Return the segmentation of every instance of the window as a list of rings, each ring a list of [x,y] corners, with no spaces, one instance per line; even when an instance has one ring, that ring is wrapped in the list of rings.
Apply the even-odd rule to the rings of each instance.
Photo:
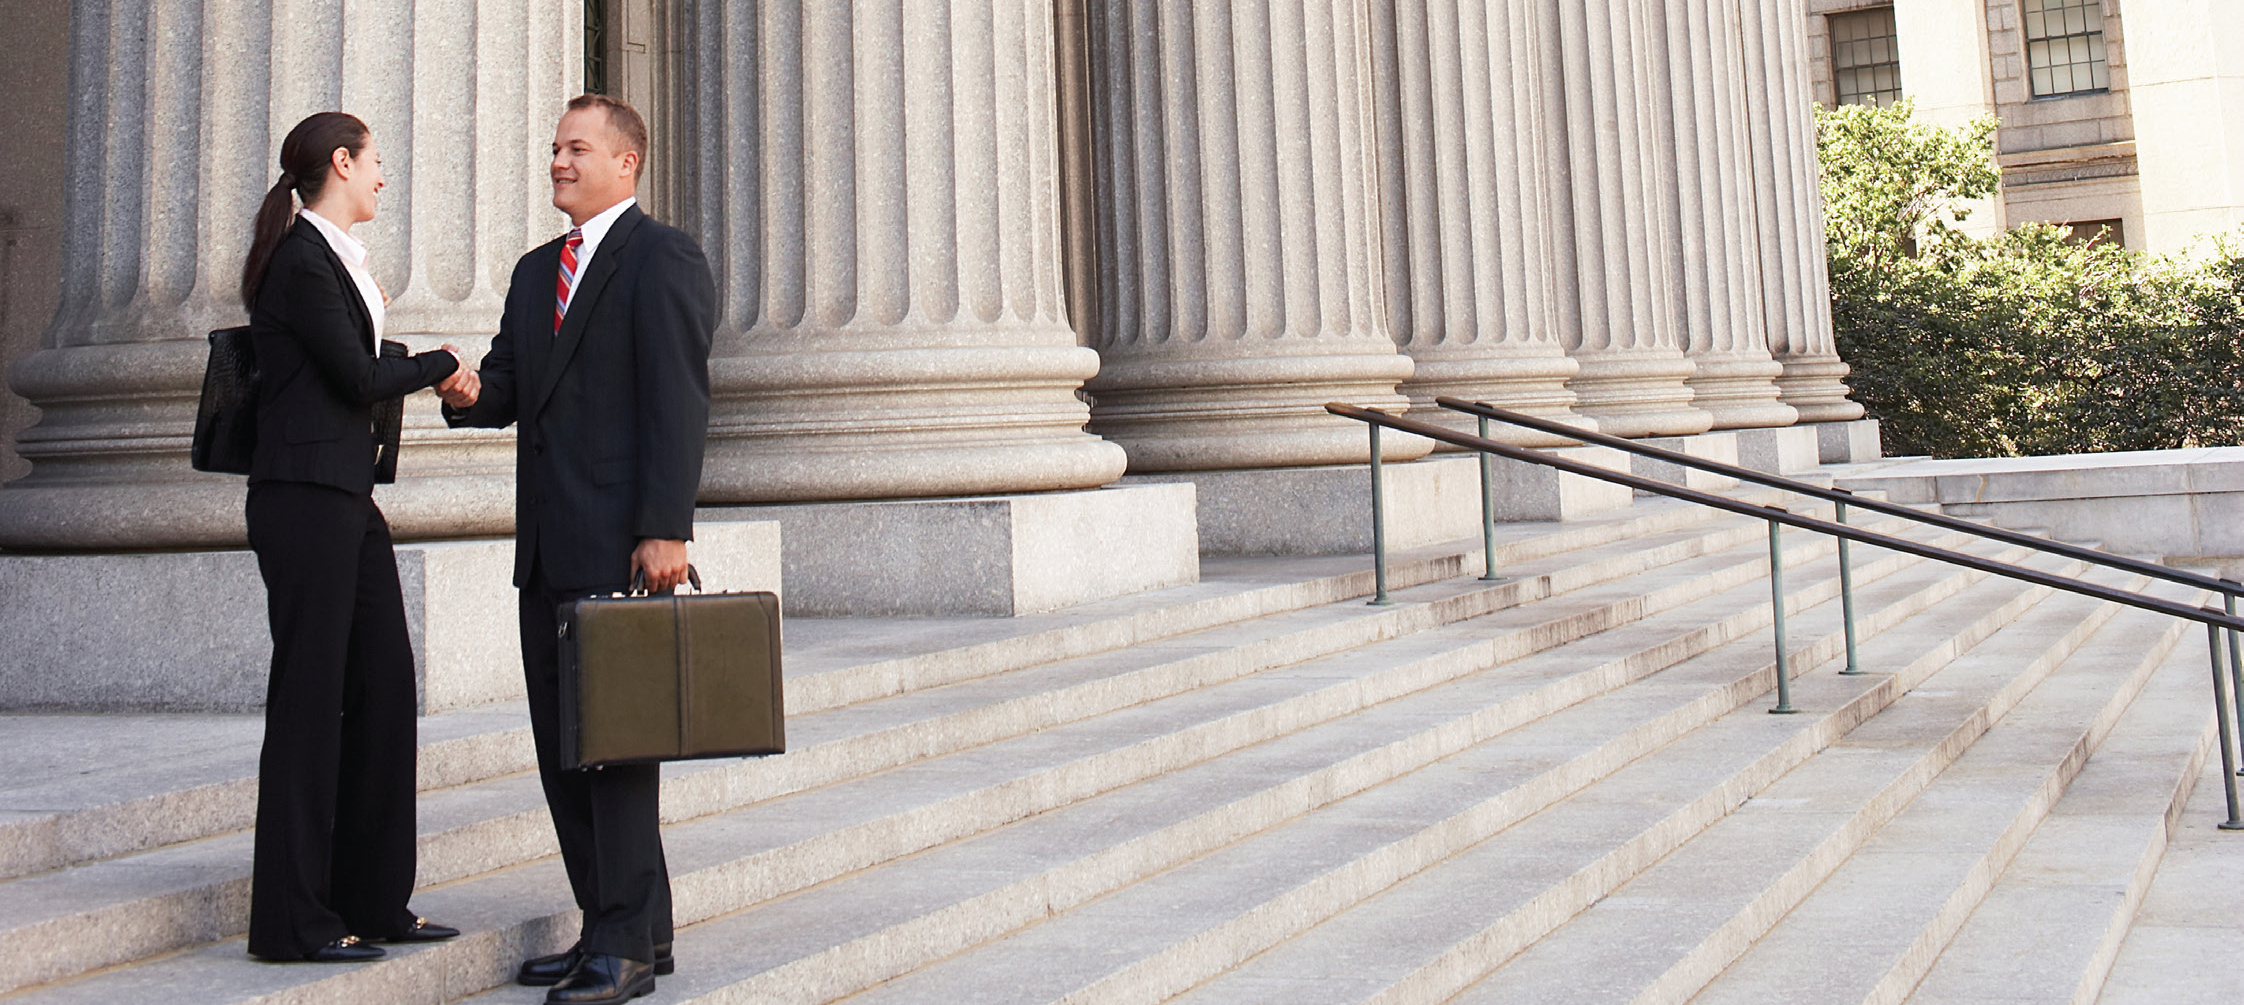
[[[1889,104],[1902,96],[1894,14],[1892,7],[1874,9],[1830,16],[1828,21],[1837,104]]]
[[[608,50],[607,3],[603,0],[585,0],[583,13],[584,27],[583,72],[585,93],[609,94],[607,48]]]
[[[2066,225],[2068,232],[2066,238],[2067,243],[2084,245],[2099,244],[2124,247],[2123,221],[2118,219],[2073,222]]]
[[[2024,24],[2033,96],[2044,97],[2108,90],[2108,81],[2101,0],[2023,0]]]

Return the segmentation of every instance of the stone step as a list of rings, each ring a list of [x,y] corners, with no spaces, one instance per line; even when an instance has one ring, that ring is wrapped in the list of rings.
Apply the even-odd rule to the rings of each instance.
[[[1426,935],[1426,925],[1469,918],[1476,907],[1513,914],[1514,937],[1527,941],[1615,885],[1812,751],[1826,737],[1876,710],[1884,677],[1802,679],[1802,696],[1836,690],[1849,695],[1834,716],[1773,717],[1743,702],[1770,687],[1766,645],[1747,639],[1454,757],[1443,768],[1466,781],[1469,807],[1420,800],[1404,782],[1362,797],[1353,826],[1273,831],[1209,859],[1134,886],[1093,910],[1069,915],[867,993],[864,1003],[938,999],[1014,954],[1069,960],[1068,972],[1032,978],[1021,994],[1003,993],[992,1001],[1158,1001],[1211,981],[1188,997],[1207,1002],[1289,1000],[1312,994],[1341,995],[1381,963],[1408,977],[1410,962],[1379,949],[1438,954],[1444,943]],[[1918,634],[1916,654],[1897,654],[1892,640],[1911,636],[1905,629],[1871,639],[1866,650],[1882,658],[1937,664],[1952,655],[1954,635],[1995,632],[2032,603],[2035,591],[1999,582],[1978,584],[1928,614],[1943,630]],[[1587,768],[1575,787],[1543,794],[1514,779],[1541,764],[1538,754]],[[1227,914],[1171,916],[1164,905],[1227,895]],[[1310,928],[1337,915],[1336,924],[1366,918],[1347,938],[1321,943]],[[1419,986],[1392,1001],[1439,1001],[1448,993]],[[1113,955],[1062,951],[1061,945],[1109,945],[1121,947]],[[1825,619],[1819,645],[1837,646],[1835,615]],[[1386,891],[1407,888],[1433,899],[1389,901]],[[1578,746],[1600,741],[1607,760],[1577,754]],[[1357,854],[1328,862],[1324,850],[1336,845]],[[1531,877],[1492,891],[1490,879]],[[1673,765],[1689,777],[1660,774]],[[1478,867],[1450,868],[1469,857]]]
[[[1361,557],[1209,560],[1201,584],[1020,618],[789,620],[787,644],[789,712],[798,716],[867,700],[1096,653],[1371,594],[1372,574]],[[0,758],[17,769],[0,795],[0,881],[246,828],[252,823],[260,718],[254,715],[8,716],[9,729],[0,731]],[[429,715],[420,721],[419,775],[425,791],[531,770],[535,760],[520,702]],[[1499,525],[1496,558],[1505,569],[1599,546],[1720,523],[1722,514],[1682,504],[1646,504],[1624,514],[1566,524]],[[1482,550],[1465,544],[1396,554],[1389,577],[1399,587],[1481,572]],[[1771,502],[1790,497],[1778,492],[1738,493],[1738,498]]]
[[[737,834],[737,820],[715,820],[672,828],[672,868],[682,870],[679,880],[681,918],[704,916],[694,898],[704,897],[711,915],[857,868],[959,835],[960,819],[967,819],[966,831],[995,826],[1098,789],[1134,779],[1103,777],[1120,770],[1132,771],[1137,778],[1203,756],[1218,722],[1196,732],[1171,723],[1120,727],[1122,736],[1137,743],[1102,757],[1082,757],[1061,767],[1059,775],[1049,771],[996,783],[969,785],[965,794],[945,801],[940,790],[921,781],[903,790],[901,798],[919,803],[899,809],[897,791],[879,792],[880,786],[896,783],[876,777],[864,786],[844,792],[839,789],[811,792],[763,814],[772,820],[748,834]],[[1289,727],[1287,718],[1258,710],[1227,713],[1231,733],[1239,734],[1237,723],[1262,718],[1261,731],[1221,740],[1217,747],[1235,747]],[[693,868],[691,831],[718,833],[716,856],[705,873],[682,871]],[[552,916],[524,922],[517,919],[507,931],[490,935],[513,943],[547,937]],[[1329,689],[1295,703],[1305,709],[1321,703],[1334,715],[1366,700],[1360,696],[1336,700]],[[923,753],[909,764],[916,773],[934,778],[959,774],[953,765]],[[1542,625],[1513,630],[1512,638],[1559,641]],[[522,877],[510,874],[471,884],[478,888],[511,888]],[[480,900],[443,915],[448,919],[470,918],[487,909]],[[837,814],[867,817],[839,830],[846,841],[830,835]],[[1873,566],[1889,560],[1899,568],[1898,556],[1881,559],[1866,555],[1862,561],[1866,578],[1874,574]],[[1066,741],[1053,729],[1024,738],[1024,743]],[[1820,588],[1810,568],[1799,580],[1805,590]],[[1814,547],[1810,542],[1794,542],[1795,563]],[[768,854],[749,854],[742,849],[760,847],[765,841],[777,841]],[[1387,676],[1408,681],[1408,672],[1424,672],[1423,666],[1405,668]],[[425,912],[440,913],[434,902],[426,894],[418,903]],[[538,894],[549,901],[563,886],[548,886]],[[1604,618],[1593,618],[1574,634],[1604,624]],[[953,788],[975,781],[970,776],[950,782]],[[872,841],[873,852],[849,846]],[[759,884],[764,889],[741,891],[742,884]],[[527,869],[538,873],[551,863],[539,863]],[[566,912],[566,905],[551,904],[551,909]],[[504,979],[503,967],[489,979]],[[826,799],[824,806],[803,807]],[[108,985],[106,978],[89,983]],[[970,762],[976,751],[961,759]]]
[[[1865,839],[1807,831],[1822,841],[1799,859],[1783,853],[1805,843],[1763,841],[1758,851],[1784,869],[1782,879],[1695,944],[1674,940],[1686,952],[1649,983],[1610,985],[1628,993],[1598,1001],[1749,1003],[1781,998],[1799,1003],[1899,1003],[1913,988],[2119,718],[2187,632],[2171,617],[2127,610],[2059,666],[2032,664],[2001,687],[2016,703],[2005,714],[1999,701],[1987,710],[1991,722],[1968,722],[1940,742],[1969,744],[1897,812]],[[1645,878],[1615,898],[1644,896],[1643,909],[1672,909],[1687,884],[1745,878],[1750,867],[1716,874],[1707,861],[1726,861],[1711,843],[1725,837],[1745,849],[1748,836],[1710,834],[1705,852],[1688,848],[1674,860],[1674,876]],[[1814,775],[1813,766],[1771,790],[1774,799],[1814,799],[1815,788],[1852,766],[1850,761]],[[1911,704],[1956,704],[1976,687],[1969,677],[1947,677],[1910,694]],[[1819,808],[1767,805],[1738,817],[1788,831]],[[1862,743],[1879,743],[1903,721],[1868,726],[1833,755]],[[1966,661],[1985,687],[2016,667]],[[1833,855],[1847,855],[1837,869],[1819,865]],[[2048,676],[2018,696],[2039,670]],[[1581,938],[1596,938],[1593,923]]]
[[[2212,820],[2192,821],[2189,831],[2176,831],[2206,762],[2218,773],[2203,632],[2195,625],[2174,625],[2182,637],[2058,801],[1906,1000],[1917,1005],[1992,1005],[2017,1001],[2095,1003],[2172,839],[2189,840],[2200,830],[2221,837]],[[2206,791],[2216,805],[2221,799],[2218,777]]]
[[[1351,747],[1317,731],[1297,734],[1190,772],[1173,772],[1138,786],[682,932],[679,951],[710,953],[727,962],[669,983],[689,1001],[825,1001],[884,980],[864,1001],[1112,1001],[1160,1000],[1235,961],[1255,940],[1385,885],[1389,873],[1417,868],[1560,799],[1769,688],[1766,642],[1735,642],[1696,662],[1705,678],[1661,687],[1672,670],[1511,729],[1502,718],[1479,729],[1458,724],[1503,709],[1475,692],[1514,669],[1503,665],[1454,686],[1398,700],[1332,726],[1416,746],[1447,733],[1456,740],[1362,776],[1373,752],[1394,759],[1392,743],[1333,766],[1360,776],[1305,775],[1241,798],[1199,776],[1230,771],[1252,776],[1264,758],[1292,765],[1306,752]],[[1416,737],[1389,721],[1432,727]],[[1147,939],[1180,940],[1148,953]],[[854,918],[846,932],[821,919]],[[1269,805],[1283,793],[1298,805]],[[1814,644],[1838,646],[1835,633]]]
[[[2244,958],[2244,925],[2238,924],[2238,905],[2244,904],[2244,855],[2237,850],[2244,835],[2217,827],[2227,819],[2220,757],[2213,749],[2195,778],[2183,811],[2169,829],[2169,839],[2148,890],[2096,1000],[2101,1005],[2230,1005],[2238,999],[2234,961]],[[2210,689],[2209,681],[2198,692],[2201,702]],[[2206,709],[2204,727],[2210,733],[2210,709]]]

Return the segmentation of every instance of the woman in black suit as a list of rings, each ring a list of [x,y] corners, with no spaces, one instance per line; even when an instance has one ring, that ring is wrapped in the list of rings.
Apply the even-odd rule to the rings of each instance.
[[[248,532],[267,590],[273,653],[260,769],[248,951],[263,960],[351,962],[384,955],[371,941],[429,941],[459,934],[415,916],[407,907],[415,872],[415,673],[393,550],[386,522],[370,496],[377,475],[372,406],[442,382],[449,388],[473,381],[452,350],[383,358],[379,350],[386,304],[349,227],[373,218],[382,181],[379,153],[365,124],[347,113],[323,112],[299,122],[281,145],[282,174],[261,205],[241,285],[260,369],[258,433],[246,504]]]

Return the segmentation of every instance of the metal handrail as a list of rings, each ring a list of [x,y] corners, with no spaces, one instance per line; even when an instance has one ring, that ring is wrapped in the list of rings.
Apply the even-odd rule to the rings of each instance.
[[[2171,582],[2206,589],[2231,598],[2244,590],[2244,584],[2194,573],[2143,560],[1973,522],[1886,501],[1857,496],[1843,489],[1829,489],[1777,475],[1711,460],[1480,403],[1445,396],[1435,399],[1441,407],[1688,467],[1888,515],[1900,517]]]
[[[2061,591],[2198,622],[2207,626],[2228,811],[2222,830],[2244,830],[2244,816],[2240,816],[2236,780],[2238,774],[2230,715],[2230,676],[2244,673],[2232,650],[2228,667],[2224,667],[2221,636],[2227,632],[2230,649],[2235,650],[2244,619],[2221,609],[2192,606],[1795,513],[1776,506],[1751,503],[1596,466],[1368,408],[1335,402],[1327,405],[1327,412],[1366,423],[1370,432],[1376,594],[1373,604],[1389,603],[1386,585],[1380,428],[1390,428],[1490,455],[1499,456],[1770,522],[1772,592],[1777,651],[1777,713],[1792,713],[1784,632],[1780,527],[1791,526],[1890,550]],[[1957,520],[1955,530],[1997,540],[2009,540],[1980,525]],[[1483,514],[1493,514],[1491,485],[1483,467]],[[1493,576],[1493,535],[1490,531],[1487,576]],[[1581,440],[1582,431],[1562,426],[1564,436]],[[2234,698],[2244,703],[2244,682],[2239,683]],[[1841,497],[1832,501],[1859,504],[1870,501]],[[1851,584],[1842,576],[1842,594],[1851,593]],[[1754,471],[1755,482],[1767,478]],[[1925,515],[1912,510],[1902,516]]]

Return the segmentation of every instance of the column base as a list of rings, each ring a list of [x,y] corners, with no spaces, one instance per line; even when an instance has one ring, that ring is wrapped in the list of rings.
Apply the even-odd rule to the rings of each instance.
[[[1575,355],[1581,369],[1568,386],[1577,396],[1576,412],[1595,420],[1599,432],[1630,438],[1650,436],[1684,436],[1707,432],[1714,425],[1714,416],[1691,404],[1694,394],[1685,382],[1697,371],[1694,364],[1677,353],[1645,351]]]
[[[1847,399],[1849,391],[1842,379],[1849,371],[1848,365],[1834,357],[1782,359],[1783,373],[1776,381],[1783,402],[1795,408],[1802,423],[1840,422],[1862,418],[1865,413],[1862,405]]]
[[[1236,470],[1365,463],[1370,456],[1365,425],[1324,411],[1333,400],[1399,413],[1409,404],[1394,388],[1413,373],[1409,358],[1393,354],[1390,341],[1386,351],[1342,355],[1199,360],[1108,358],[1101,372],[1085,386],[1094,398],[1089,429],[1124,448],[1130,473]],[[1382,458],[1394,461],[1415,459],[1433,450],[1432,441],[1394,433],[1383,437]]]
[[[1776,381],[1784,369],[1766,355],[1704,353],[1689,357],[1698,368],[1686,382],[1693,394],[1691,405],[1712,414],[1714,430],[1789,426],[1798,421],[1798,413],[1792,406],[1782,403]]]
[[[1434,400],[1445,395],[1482,403],[1592,431],[1600,429],[1594,421],[1575,412],[1576,396],[1565,385],[1579,370],[1579,364],[1564,355],[1509,354],[1448,359],[1431,349],[1414,354],[1415,374],[1398,389],[1410,399],[1410,417],[1467,433],[1478,433],[1476,417],[1442,408]],[[1568,446],[1573,440],[1499,422],[1490,422],[1489,437],[1500,442],[1529,447]],[[1436,452],[1454,452],[1464,449],[1437,443]]]
[[[1082,491],[948,498],[701,508],[700,522],[771,521],[781,527],[790,616],[1016,616],[1197,582],[1199,573],[1191,486],[1126,486]]]
[[[272,655],[263,584],[252,552],[232,549],[132,554],[0,555],[0,638],[9,639],[10,659],[0,662],[0,711],[253,711],[263,706]],[[523,697],[511,538],[398,545],[396,552],[415,660],[420,711],[425,714]],[[698,523],[691,556],[710,590],[779,590],[780,542],[776,523]]]

